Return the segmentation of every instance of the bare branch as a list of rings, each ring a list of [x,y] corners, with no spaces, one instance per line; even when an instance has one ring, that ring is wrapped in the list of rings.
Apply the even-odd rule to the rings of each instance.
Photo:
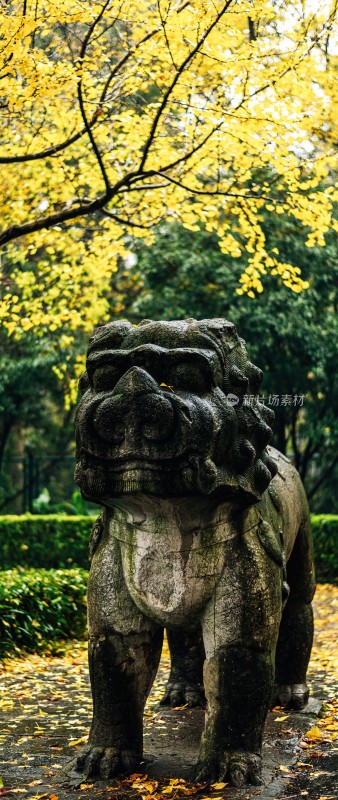
[[[189,63],[190,63],[198,52],[208,36],[228,9],[232,2],[232,0],[227,0],[222,9],[215,17],[213,21],[204,32],[196,45],[180,65],[172,82],[165,93],[161,103],[154,118],[148,138],[145,145],[139,168],[140,173],[143,170],[150,148],[155,136],[160,119],[170,97],[180,77]]]
[[[159,26],[148,33],[131,48],[125,54],[118,62],[113,69],[107,79],[101,94],[100,101],[101,105],[106,96],[109,85],[120,69],[139,47],[150,39],[155,35],[161,31],[161,26]]]
[[[133,183],[131,183],[129,191],[135,192],[139,192],[147,190],[154,190],[168,187],[170,182],[167,178],[166,183],[148,184],[136,185]],[[119,191],[125,192],[127,188],[125,188]],[[148,172],[143,174],[148,175]],[[120,192],[116,192],[117,195]]]
[[[100,212],[106,217],[108,217],[118,222],[123,225],[136,228],[145,229],[149,230],[153,228],[153,224],[147,225],[143,225],[135,222],[129,219],[124,219],[118,215],[105,209],[101,209]]]
[[[161,0],[157,0],[157,7],[161,22],[161,24],[166,43],[167,49],[169,53],[172,64],[173,65],[175,69],[177,69],[177,65],[173,57],[167,32],[166,27],[166,21],[163,16],[161,8]],[[167,15],[165,16],[168,16],[169,12],[169,6],[168,8]]]
[[[251,199],[261,199],[271,201],[271,197],[266,197],[263,195],[255,193],[251,194],[242,194],[239,192],[231,192],[227,190],[222,191],[216,190],[201,190],[192,188],[188,186],[181,181],[170,177],[166,175],[162,175],[162,177],[166,177],[169,182],[174,184],[195,195],[220,196],[229,196],[239,198],[242,200]],[[161,176],[161,175],[161,171],[156,173]]]
[[[97,145],[90,125],[85,112],[82,89],[82,78],[79,79],[78,86],[78,97],[80,109],[83,121],[96,158],[106,187],[106,193],[109,194],[110,188],[110,184],[100,151]],[[110,0],[106,0],[100,12],[89,28],[89,29],[84,39],[80,53],[81,63],[86,55],[86,51],[92,34],[96,26],[103,16],[106,9],[110,3]]]
[[[252,18],[250,17],[248,17],[249,33],[249,38],[250,42],[255,41],[257,37],[255,26],[255,24]]]
[[[176,159],[165,167],[161,167],[158,172],[162,174],[172,169],[181,163],[186,162],[201,149],[214,134],[221,128],[224,123],[223,119],[217,126],[213,127],[209,133],[192,149],[188,152]]]
[[[35,42],[36,28],[34,28],[31,35],[31,48],[33,49],[35,46]],[[38,0],[35,0],[34,18],[35,22],[37,21],[38,7]]]

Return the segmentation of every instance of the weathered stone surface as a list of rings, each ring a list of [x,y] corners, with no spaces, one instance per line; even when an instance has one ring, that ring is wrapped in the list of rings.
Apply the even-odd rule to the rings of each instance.
[[[230,779],[234,785],[260,781],[262,733],[271,698],[300,709],[307,701],[306,673],[312,642],[312,600],[314,585],[308,507],[299,477],[287,459],[270,447],[272,412],[256,401],[245,406],[243,396],[256,394],[263,374],[249,360],[245,346],[231,323],[219,319],[201,321],[145,322],[135,327],[126,322],[108,324],[94,334],[88,351],[87,372],[82,381],[84,392],[77,414],[77,462],[76,477],[84,496],[101,504],[104,510],[91,538],[92,562],[88,590],[90,642],[89,655],[94,706],[94,716],[88,745],[78,759],[77,770],[87,776],[109,777],[117,772],[133,770],[142,756],[142,712],[160,657],[163,628],[168,627],[173,669],[164,702],[197,704],[203,699],[202,674],[206,701],[206,718],[197,771],[200,780]]]

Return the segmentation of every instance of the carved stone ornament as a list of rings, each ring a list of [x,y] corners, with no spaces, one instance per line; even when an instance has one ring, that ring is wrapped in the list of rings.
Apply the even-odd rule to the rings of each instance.
[[[96,330],[88,347],[87,370],[80,382],[83,395],[77,411],[77,455],[76,478],[84,497],[102,505],[103,512],[93,531],[88,596],[90,669],[94,706],[89,742],[74,764],[76,774],[104,778],[135,770],[142,757],[142,720],[144,705],[159,664],[164,626],[168,632],[172,664],[164,703],[196,705],[206,700],[206,715],[196,776],[200,781],[229,780],[235,785],[260,782],[262,731],[271,701],[301,709],[307,701],[306,675],[313,635],[311,600],[315,592],[308,506],[300,478],[288,460],[269,446],[273,411],[256,401],[244,403],[244,396],[257,396],[263,372],[250,362],[244,341],[239,338],[234,325],[223,319],[188,321],[160,322],[145,320],[136,327],[125,321],[110,323]]]

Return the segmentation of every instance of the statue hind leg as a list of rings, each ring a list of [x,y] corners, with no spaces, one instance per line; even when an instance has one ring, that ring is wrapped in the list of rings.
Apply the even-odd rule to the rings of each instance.
[[[294,548],[287,565],[287,579],[290,589],[290,594],[283,612],[279,633],[276,655],[276,683],[273,702],[300,710],[304,707],[308,700],[309,690],[306,681],[307,670],[310,657],[313,639],[313,614],[311,602],[315,591],[315,586],[310,529],[310,518],[302,524],[298,533]]]
[[[167,630],[167,635],[171,660],[171,669],[164,696],[161,701],[161,705],[168,705],[173,707],[187,704],[189,708],[199,706],[205,707],[205,697],[203,683],[203,666],[205,657],[201,626],[195,629],[186,631]]]

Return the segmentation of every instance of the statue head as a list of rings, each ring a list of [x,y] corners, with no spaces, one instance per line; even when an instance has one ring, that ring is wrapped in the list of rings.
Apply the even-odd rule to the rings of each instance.
[[[187,319],[173,322],[144,320],[136,327],[125,321],[113,322],[97,329],[90,342],[87,358],[87,370],[79,381],[83,395],[77,410],[77,463],[75,476],[84,497],[105,506],[112,498],[128,494],[148,494],[160,497],[179,497],[200,495],[236,501],[244,505],[258,501],[276,472],[276,466],[266,448],[271,436],[270,424],[274,416],[273,412],[255,399],[262,379],[262,372],[249,359],[244,341],[238,337],[235,326],[224,319],[202,320]]]

